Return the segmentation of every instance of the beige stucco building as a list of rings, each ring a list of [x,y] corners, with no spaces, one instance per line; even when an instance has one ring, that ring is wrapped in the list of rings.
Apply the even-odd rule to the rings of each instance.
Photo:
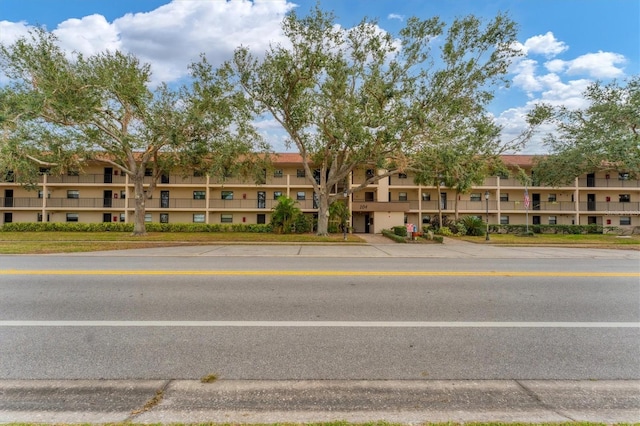
[[[444,215],[453,218],[457,207],[459,216],[473,215],[488,218],[490,224],[526,224],[575,224],[596,224],[626,229],[640,228],[640,181],[632,179],[625,171],[603,171],[581,176],[570,185],[560,187],[532,186],[527,188],[530,204],[525,208],[525,187],[512,176],[492,176],[466,194],[456,194],[454,190],[416,185],[410,173],[391,176],[350,195],[348,202],[352,213],[351,226],[357,233],[378,233],[385,229],[405,224],[415,224],[418,229],[437,215],[440,205]],[[305,214],[317,214],[312,185],[305,175],[299,154],[279,154],[274,163],[274,170],[269,172],[264,183],[258,184],[234,178],[222,182],[212,177],[174,172],[163,175],[151,198],[146,203],[146,221],[173,223],[269,223],[272,209],[281,195],[292,197]],[[43,173],[35,189],[29,190],[14,182],[0,182],[0,219],[2,224],[12,222],[133,222],[133,184],[116,169],[105,163],[96,162],[88,165],[85,172],[55,176]],[[340,195],[346,189],[353,189],[366,180],[368,175],[382,171],[363,168],[354,172],[344,185],[331,189]],[[503,156],[506,164],[519,167],[530,173],[533,157],[521,155]]]

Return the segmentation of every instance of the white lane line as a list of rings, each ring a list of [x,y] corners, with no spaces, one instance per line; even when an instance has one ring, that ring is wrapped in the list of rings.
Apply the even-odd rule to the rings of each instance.
[[[0,327],[269,327],[274,328],[299,327],[378,328],[640,328],[640,322],[506,322],[460,321],[446,322],[412,321],[108,321],[66,321],[62,320],[40,321],[0,321]]]

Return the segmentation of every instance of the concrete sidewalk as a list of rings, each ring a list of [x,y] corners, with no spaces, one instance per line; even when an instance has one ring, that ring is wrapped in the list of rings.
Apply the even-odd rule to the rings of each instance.
[[[48,381],[0,381],[0,422],[95,423],[120,422],[147,423],[184,423],[201,422],[234,423],[302,423],[344,420],[352,422],[383,421],[406,423],[439,422],[557,422],[578,421],[608,423],[640,423],[640,381],[546,381],[542,380],[428,381],[218,381],[206,384],[191,380],[150,380]]]
[[[366,241],[362,243],[331,243],[327,244],[305,243],[229,243],[205,245],[192,245],[186,244],[181,246],[72,253],[52,254],[47,256],[90,256],[110,257],[161,256],[246,257],[328,257],[351,258],[382,258],[397,257],[401,258],[506,259],[556,259],[560,258],[621,259],[640,261],[640,250],[631,250],[588,248],[577,248],[558,246],[504,246],[477,244],[454,239],[446,238],[443,244],[408,243],[404,244],[396,243],[379,234],[357,234]]]

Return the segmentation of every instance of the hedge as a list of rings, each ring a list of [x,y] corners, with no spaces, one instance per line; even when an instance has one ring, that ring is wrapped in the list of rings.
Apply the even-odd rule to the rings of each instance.
[[[587,225],[545,225],[537,224],[528,226],[528,231],[538,234],[602,234],[604,230],[610,232],[611,230],[600,225],[593,224]],[[527,225],[491,225],[490,223],[489,228],[490,233],[508,233],[525,234],[527,231]]]
[[[53,222],[21,223],[6,223],[0,228],[0,232],[129,232],[133,232],[134,225],[130,223],[113,223],[109,222],[99,223],[79,223]],[[175,223],[170,224],[160,223],[146,223],[146,232],[236,232],[259,233],[268,233],[272,232],[272,226],[269,224],[209,224]]]

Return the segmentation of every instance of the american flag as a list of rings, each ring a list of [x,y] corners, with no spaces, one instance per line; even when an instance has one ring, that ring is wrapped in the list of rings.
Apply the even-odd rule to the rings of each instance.
[[[530,205],[530,200],[527,188],[525,188],[524,197],[524,203],[525,209],[529,210],[528,209]]]

